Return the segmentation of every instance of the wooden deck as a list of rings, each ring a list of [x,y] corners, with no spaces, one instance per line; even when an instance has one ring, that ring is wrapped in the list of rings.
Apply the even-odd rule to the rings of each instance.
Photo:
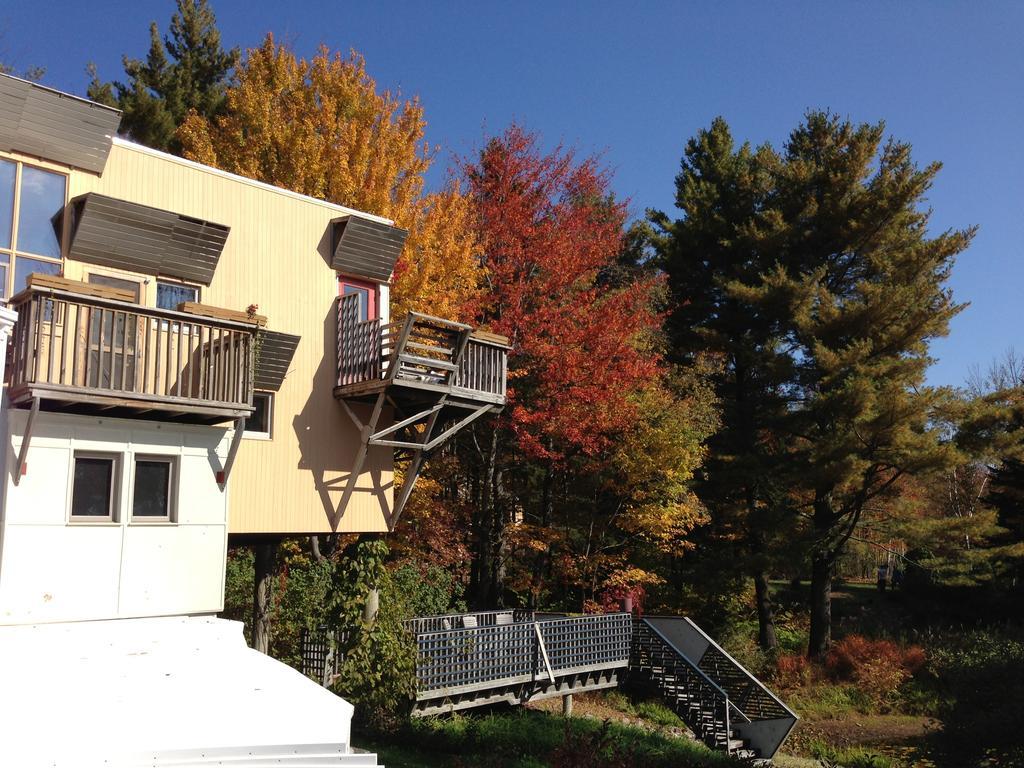
[[[98,286],[63,281],[58,285],[33,279],[28,287],[11,301],[19,316],[12,338],[8,371],[9,398],[14,407],[40,403],[46,408],[88,413],[102,411],[108,415],[171,418],[184,422],[217,423],[251,415],[256,323],[195,314],[197,310],[178,312],[140,306]]]
[[[453,711],[499,701],[522,703],[549,697],[616,686],[620,675],[629,665],[632,629],[629,613],[552,618],[537,618],[532,615],[508,611],[441,617],[441,629],[431,629],[420,618],[411,623],[418,651],[416,713],[422,715]],[[443,628],[446,617],[451,623],[450,629]]]
[[[336,398],[372,400],[386,388],[395,402],[407,402],[412,406],[444,396],[465,403],[477,403],[503,406],[506,398],[508,342],[503,337],[475,331],[468,325],[412,312],[402,321],[384,324],[378,319],[359,322],[357,296],[344,296],[338,300],[338,345]]]
[[[385,512],[389,529],[393,530],[409,497],[424,461],[433,450],[480,417],[501,410],[506,401],[508,340],[500,336],[475,331],[468,325],[413,312],[397,323],[382,324],[379,319],[360,321],[359,298],[353,294],[338,298],[337,379],[333,393],[362,437],[348,481],[330,525],[336,530],[345,511],[370,447],[384,447],[399,451],[399,457],[410,460],[401,489],[397,491],[392,509]],[[369,419],[352,409],[351,400],[371,404]]]

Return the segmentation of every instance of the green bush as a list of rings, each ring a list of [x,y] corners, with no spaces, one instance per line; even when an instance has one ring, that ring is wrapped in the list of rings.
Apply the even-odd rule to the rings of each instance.
[[[736,768],[740,763],[686,738],[673,738],[642,728],[584,718],[565,719],[529,709],[518,709],[507,714],[469,715],[414,720],[400,736],[405,743],[415,744],[426,754],[444,753],[464,765],[503,767],[507,766],[548,765],[569,768],[618,768],[628,766],[643,768]]]
[[[344,655],[335,690],[356,706],[357,725],[385,731],[394,730],[408,713],[415,691],[416,648],[403,623],[409,614],[403,594],[385,565],[388,549],[382,539],[364,537],[341,553],[333,572],[328,615],[328,625],[349,630],[349,642],[341,649]],[[369,592],[375,588],[379,591],[379,610],[374,620],[366,621],[363,614]]]
[[[435,565],[427,565],[424,569],[412,563],[405,563],[392,570],[392,578],[398,594],[402,595],[405,607],[410,616],[423,616],[463,612],[467,610],[464,598],[464,587],[451,572]]]
[[[929,662],[929,669],[946,702],[941,711],[944,728],[934,738],[939,750],[948,756],[952,764],[976,764],[989,759],[993,765],[1024,764],[1024,747],[1020,742],[1020,729],[1024,719],[1024,639],[1019,630],[1013,632],[988,629],[950,634],[933,640],[934,645]]]
[[[887,768],[893,768],[894,764],[891,758],[864,748],[837,748],[818,740],[813,740],[809,746],[809,750],[813,757],[819,760],[824,768]]]

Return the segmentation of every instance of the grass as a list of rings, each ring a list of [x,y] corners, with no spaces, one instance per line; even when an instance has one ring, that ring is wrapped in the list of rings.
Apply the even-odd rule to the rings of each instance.
[[[826,766],[835,765],[845,768],[894,768],[894,761],[889,757],[867,748],[858,747],[839,749],[820,741],[814,741],[811,745],[809,750],[812,756]]]
[[[398,768],[432,768],[443,765],[486,766],[490,768],[536,768],[564,764],[564,754],[572,754],[572,765],[582,768],[629,765],[639,768],[723,768],[736,766],[735,762],[687,738],[677,738],[638,727],[586,718],[564,718],[528,709],[519,709],[510,712],[417,719],[392,736],[355,740],[357,745],[377,752],[384,764]],[[644,708],[658,718],[666,719],[665,714],[653,708]]]
[[[654,700],[635,702],[619,691],[612,690],[605,693],[603,698],[606,705],[627,715],[639,718],[653,725],[668,728],[685,728],[686,726],[682,719],[671,709],[662,702]]]

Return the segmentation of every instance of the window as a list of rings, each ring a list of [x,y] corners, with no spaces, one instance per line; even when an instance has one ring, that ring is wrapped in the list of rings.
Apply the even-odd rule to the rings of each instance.
[[[61,249],[60,214],[66,202],[67,176],[13,161],[0,159],[0,290],[5,298],[17,293],[25,288],[29,274],[35,272],[57,275],[61,270]]]
[[[199,302],[199,287],[176,283],[157,281],[157,307],[166,310],[177,310],[180,304],[188,301]]]
[[[132,507],[132,521],[161,521],[170,522],[173,518],[173,504],[175,481],[175,461],[173,457],[144,456],[135,458]]]
[[[141,284],[136,281],[95,273],[89,273],[87,281],[92,284],[101,285],[128,291],[132,293],[134,297],[133,301],[138,304],[141,299]]]
[[[74,472],[72,492],[71,519],[83,521],[115,521],[116,487],[118,471],[118,456],[106,454],[86,454],[76,453],[74,459]]]
[[[268,439],[272,438],[273,414],[274,397],[272,392],[255,392],[253,398],[254,412],[246,421],[244,434],[248,437],[260,437]]]

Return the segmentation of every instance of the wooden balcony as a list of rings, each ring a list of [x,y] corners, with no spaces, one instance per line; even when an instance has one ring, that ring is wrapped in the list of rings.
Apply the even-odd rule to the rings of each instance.
[[[423,462],[436,448],[483,415],[501,410],[506,401],[507,355],[509,348],[507,338],[475,331],[468,325],[412,312],[404,320],[383,325],[379,320],[360,321],[358,295],[347,295],[338,300],[338,341],[337,378],[334,393],[361,436],[361,443],[332,524],[335,530],[346,508],[370,447],[384,447],[399,451],[410,459],[401,490],[396,490],[393,508],[386,515],[390,529],[396,524],[414,486]],[[368,419],[348,405],[351,400],[373,404]],[[391,412],[382,416],[385,403]]]
[[[346,295],[338,301],[338,359],[336,397],[368,400],[385,388],[390,388],[393,396],[404,399],[429,401],[441,394],[454,403],[504,405],[506,396],[507,360],[508,342],[503,337],[475,331],[468,325],[412,312],[402,321],[382,325],[381,320],[358,321],[358,297]]]
[[[10,302],[19,315],[9,348],[8,383],[11,405],[41,404],[45,409],[164,419],[211,424],[247,417],[253,412],[252,398],[256,325],[243,314],[191,305],[188,312],[165,311],[114,298],[116,290],[62,279],[30,277],[29,287]]]

